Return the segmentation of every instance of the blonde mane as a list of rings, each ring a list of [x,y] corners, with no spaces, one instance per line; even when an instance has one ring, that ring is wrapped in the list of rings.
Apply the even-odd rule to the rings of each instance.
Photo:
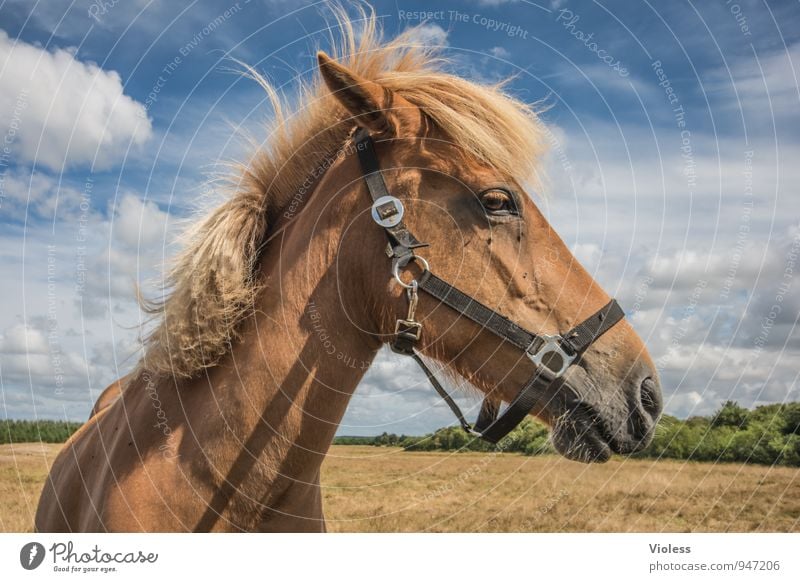
[[[321,165],[343,146],[353,126],[343,123],[349,116],[323,84],[317,73],[312,81],[303,82],[293,108],[267,81],[255,74],[275,109],[267,147],[259,149],[245,166],[228,180],[232,189],[228,199],[187,232],[183,249],[176,257],[167,276],[169,293],[163,301],[144,304],[144,309],[158,319],[155,328],[146,338],[139,370],[158,375],[190,377],[215,364],[229,351],[231,342],[237,339],[241,321],[252,309],[260,289],[257,274],[259,248],[266,239],[270,227],[296,194],[307,186],[310,170]],[[385,43],[374,13],[359,12],[358,26],[341,11],[335,12],[341,37],[330,52],[338,61],[362,77],[386,87],[420,108],[438,127],[476,159],[522,181],[535,181],[538,162],[545,149],[545,132],[532,107],[504,94],[503,83],[491,86],[479,85],[443,71],[448,64],[434,49],[420,45],[414,28]]]

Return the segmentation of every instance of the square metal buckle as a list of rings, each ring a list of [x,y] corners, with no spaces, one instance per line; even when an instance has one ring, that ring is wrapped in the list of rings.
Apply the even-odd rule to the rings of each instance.
[[[398,319],[396,320],[395,335],[406,334],[404,335],[409,335],[416,340],[420,340],[422,326],[420,322]]]
[[[563,338],[559,335],[554,335],[540,334],[537,339],[533,341],[526,351],[526,353],[533,363],[539,366],[543,366],[549,370],[555,378],[561,377],[572,364],[576,358],[578,354],[569,354],[562,348],[560,343]],[[536,353],[531,353],[530,350],[535,343],[544,340]]]
[[[390,228],[399,224],[402,220],[404,213],[404,207],[401,201],[393,196],[384,196],[377,199],[373,204],[371,211],[372,218],[377,224],[385,228]]]

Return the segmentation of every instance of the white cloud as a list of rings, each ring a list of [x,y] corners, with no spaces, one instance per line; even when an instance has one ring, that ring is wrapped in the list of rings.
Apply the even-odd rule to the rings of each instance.
[[[748,124],[756,124],[759,120],[771,124],[784,119],[796,122],[796,115],[800,97],[798,82],[800,75],[800,42],[783,49],[765,55],[755,55],[729,61],[726,67],[721,67],[707,75],[709,88],[712,94],[718,93],[726,100],[723,105],[737,112],[743,111],[748,119]]]
[[[573,246],[572,252],[576,259],[590,272],[595,272],[599,266],[599,262],[602,256],[602,251],[598,245],[593,243],[578,243]]]
[[[91,345],[91,337],[80,337],[88,334],[85,329],[83,335],[71,329],[62,329],[56,321],[38,317],[25,324],[14,324],[0,333],[0,368],[3,380],[0,395],[5,414],[12,418],[54,418],[83,419],[102,390],[115,379],[127,373],[134,361],[131,356],[137,353],[139,347],[129,338],[124,338],[113,345],[108,342],[97,342]]]
[[[58,342],[48,340],[48,323],[42,319],[28,324],[16,324],[4,330],[0,336],[0,360],[4,383],[18,383],[34,387],[34,389],[76,387],[81,385],[81,379],[86,377],[88,367],[82,356],[76,352],[63,350]]]
[[[444,30],[441,26],[435,23],[425,23],[412,29],[411,41],[421,45],[440,47],[448,46],[448,32]]]
[[[101,319],[107,316],[109,305],[115,305],[117,309],[122,309],[123,305],[136,306],[136,284],[148,297],[160,291],[151,285],[157,280],[164,257],[176,249],[169,246],[173,238],[169,214],[161,210],[154,202],[141,200],[138,195],[131,193],[122,194],[114,209],[112,221],[100,221],[95,229],[99,234],[92,243],[94,252],[86,254],[85,283],[75,300],[84,318]]]
[[[477,0],[478,5],[494,7],[499,6],[506,4],[518,2],[520,0]]]
[[[796,143],[782,143],[778,149],[770,135],[751,134],[748,144],[734,137],[691,132],[697,172],[696,185],[689,191],[677,130],[618,125],[589,118],[580,128],[570,129],[547,160],[551,198],[540,203],[554,227],[601,285],[622,304],[660,369],[667,413],[679,415],[712,413],[724,400],[733,399],[748,407],[775,401],[800,399],[797,371],[800,366],[800,329],[796,320],[800,302],[797,252],[798,228],[794,185],[800,178],[800,167],[792,161],[800,152]],[[776,302],[783,307],[771,317]],[[749,191],[747,173],[752,172]]]
[[[115,237],[130,249],[136,249],[140,248],[160,250],[165,241],[168,218],[168,214],[160,210],[154,202],[141,200],[138,196],[131,194],[124,194],[117,206],[113,226]]]
[[[795,226],[783,232],[773,232],[770,241],[754,237],[737,249],[734,245],[712,249],[695,246],[661,254],[658,258],[647,258],[633,281],[641,282],[624,287],[619,298],[626,307],[637,306],[630,320],[644,338],[659,370],[665,390],[667,412],[681,416],[710,413],[724,400],[733,399],[746,406],[800,398],[796,377],[800,359],[800,329],[797,325],[797,314],[800,310],[800,296],[796,292],[800,279],[800,230]]]
[[[142,146],[151,136],[152,128],[143,105],[126,95],[118,72],[103,70],[95,64],[78,60],[73,52],[63,49],[50,52],[24,42],[12,39],[0,29],[0,127],[9,128],[15,158],[18,163],[36,162],[55,170],[70,166],[94,164],[97,168],[107,167],[120,160],[131,145]]]
[[[702,395],[696,391],[693,390],[686,393],[672,395],[666,402],[667,409],[674,414],[683,417],[690,416],[696,414],[697,408],[702,405],[704,399]]]
[[[509,59],[511,55],[509,51],[504,48],[500,46],[496,46],[489,49],[488,53],[498,59],[502,59],[505,60]]]
[[[424,434],[436,428],[454,424],[456,420],[449,408],[433,389],[421,369],[411,359],[393,354],[388,348],[384,348],[378,354],[354,394],[337,433],[347,435],[375,435],[383,432],[413,434]],[[470,387],[451,387],[447,377],[439,373],[439,377],[468,418],[477,417],[481,401]],[[434,364],[434,371],[439,366]]]
[[[58,220],[71,221],[76,219],[91,220],[97,219],[97,215],[84,193],[72,185],[56,179],[42,172],[33,172],[28,167],[18,167],[7,170],[0,180],[0,217],[21,222],[27,219],[42,219],[52,223]]]
[[[5,330],[0,338],[0,351],[5,355],[36,354],[47,354],[47,343],[45,338],[41,331],[26,326],[21,324],[17,324]]]
[[[4,309],[0,311],[0,400],[11,418],[29,418],[34,417],[83,419],[100,391],[112,381],[126,374],[135,363],[140,347],[138,342],[142,317],[135,302],[134,287],[138,268],[139,277],[146,278],[152,273],[152,259],[110,238],[110,220],[96,215],[90,218],[85,241],[76,239],[75,224],[58,222],[54,231],[51,224],[0,232],[0,296],[4,297]]]
[[[800,346],[795,318],[800,308],[796,279],[783,301],[784,309],[773,322],[762,352],[753,345],[772,306],[786,261],[786,237],[776,229],[797,216],[792,185],[800,181],[799,147],[782,144],[779,151],[763,134],[752,138],[756,209],[729,296],[720,300],[720,287],[728,273],[742,220],[744,143],[694,130],[692,136],[699,172],[695,194],[688,195],[676,128],[619,126],[587,117],[579,108],[581,131],[551,126],[555,148],[548,161],[557,185],[552,189],[553,223],[580,259],[627,308],[638,305],[630,318],[661,366],[668,412],[679,415],[708,413],[729,397],[746,404],[800,398],[795,378],[800,365]],[[129,354],[137,351],[135,326],[138,320],[132,285],[151,271],[161,255],[169,216],[153,203],[124,192],[117,200],[111,220],[93,214],[88,263],[89,277],[82,303],[85,321],[62,321],[62,339],[71,358],[73,394],[86,396],[87,368],[107,382],[123,373]],[[383,351],[352,399],[341,432],[356,434],[387,431],[421,433],[454,420],[413,364]],[[6,388],[6,402],[19,402],[17,410],[30,410],[28,373],[45,384],[52,373],[44,326],[9,323],[17,312],[45,313],[45,283],[31,281],[32,265],[43,271],[42,253],[33,253],[25,249],[25,281],[14,263],[0,262],[3,296],[21,305],[7,306],[1,317],[4,380],[17,384],[13,391]],[[75,72],[85,88],[69,106],[30,92],[19,117],[18,147],[33,126],[33,144],[38,142],[48,110],[63,118],[65,109],[77,115],[89,85],[100,86],[107,119],[115,98],[127,113],[141,112],[141,106],[124,95],[119,77],[82,62],[67,51],[48,52],[23,43],[15,48],[41,60],[47,89],[72,87]],[[21,214],[29,200],[28,212],[42,218],[53,215],[57,200],[59,221],[71,209],[81,189],[17,167],[6,174],[4,212]],[[631,80],[648,105],[653,98],[663,102],[662,92],[652,90],[652,79],[623,79],[602,65],[591,64],[582,70],[600,91],[631,96]],[[790,51],[761,60],[773,106],[796,101],[788,58],[798,53],[795,46]],[[80,121],[90,127],[90,145],[42,140],[42,148],[68,155],[69,164],[88,163],[103,138],[103,115]],[[770,115],[763,80],[754,59],[750,67],[733,69],[744,105]],[[59,284],[73,312],[75,236],[60,249],[59,263],[66,272]],[[20,85],[6,84],[5,72],[0,80],[0,104],[12,106],[0,108],[0,122],[12,120]],[[447,45],[448,32],[436,23],[421,27],[419,43]],[[166,136],[181,148],[165,148],[158,160],[170,164],[185,148],[184,135],[176,132]],[[139,134],[129,128],[127,137],[114,135],[102,154],[115,151]],[[708,281],[695,308],[686,311],[698,280]],[[49,233],[28,233],[28,241],[48,242]],[[190,145],[194,149],[228,141],[203,139]],[[717,76],[709,92],[723,92],[725,78]],[[70,133],[72,126],[55,124],[44,130]],[[125,309],[127,329],[120,329],[119,306]],[[503,47],[493,47],[488,54],[505,59]],[[61,167],[58,155],[48,155],[50,167]],[[482,0],[483,5],[498,5],[504,0]],[[648,112],[657,118],[660,108],[648,106]],[[474,395],[459,400],[474,407]],[[75,415],[80,418],[89,407],[84,403]],[[641,282],[650,280],[639,299]],[[0,243],[0,257],[10,252]],[[60,400],[48,411],[60,410]]]

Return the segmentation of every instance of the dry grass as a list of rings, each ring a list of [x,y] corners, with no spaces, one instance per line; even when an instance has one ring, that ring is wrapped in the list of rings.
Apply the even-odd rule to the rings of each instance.
[[[394,448],[334,446],[323,467],[325,509],[330,531],[617,531],[800,531],[800,470],[749,465],[687,463],[672,461],[630,460],[615,459],[604,465],[582,465],[556,457],[525,457],[513,454],[449,453],[413,453]],[[0,445],[0,531],[29,531],[47,465],[61,445]]]
[[[326,517],[331,531],[567,531],[571,532],[604,531],[800,531],[800,470],[746,465],[615,459],[604,465],[583,465],[554,456],[530,457],[508,454],[406,452],[399,449],[349,446],[333,448],[323,467]]]
[[[21,532],[32,531],[35,512],[42,486],[48,473],[49,467],[62,445],[57,444],[24,443],[12,445],[0,445],[0,532]]]

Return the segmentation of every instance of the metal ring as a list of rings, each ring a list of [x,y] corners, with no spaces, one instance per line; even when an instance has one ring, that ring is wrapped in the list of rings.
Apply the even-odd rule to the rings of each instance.
[[[400,261],[396,260],[393,263],[393,275],[396,281],[405,289],[412,289],[416,283],[418,285],[416,279],[413,280],[408,284],[403,281],[400,276],[400,270],[401,266]],[[429,270],[429,265],[425,258],[412,254],[407,259],[402,266],[407,266],[409,262],[415,261],[419,261],[421,264],[424,272]]]

